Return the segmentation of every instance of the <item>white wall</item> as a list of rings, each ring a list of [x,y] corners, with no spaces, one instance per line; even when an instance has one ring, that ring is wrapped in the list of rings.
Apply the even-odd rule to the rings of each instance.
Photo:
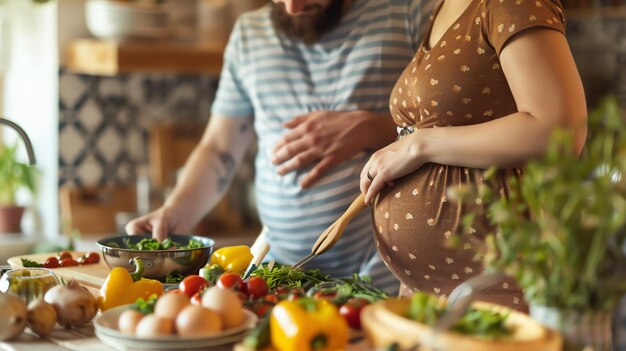
[[[4,74],[2,114],[21,125],[30,136],[37,160],[37,167],[41,173],[38,194],[33,208],[27,214],[22,224],[25,232],[37,235],[43,234],[47,239],[53,239],[59,235],[58,184],[58,59],[56,1],[43,5],[24,0],[8,0],[0,3],[0,10],[2,14],[4,32],[1,50],[5,60],[0,60],[0,69]],[[14,139],[14,133],[7,131],[3,131],[5,138],[9,142]],[[25,160],[27,155],[23,152]]]

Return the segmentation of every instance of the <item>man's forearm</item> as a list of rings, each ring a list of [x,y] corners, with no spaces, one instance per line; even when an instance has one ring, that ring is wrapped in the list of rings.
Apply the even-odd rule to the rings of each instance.
[[[194,150],[186,163],[178,183],[170,196],[165,203],[165,207],[179,214],[178,218],[184,218],[185,222],[184,226],[190,229],[207,213],[216,205],[226,192],[232,181],[238,167],[244,157],[253,135],[251,124],[248,119],[230,119],[226,120],[222,117],[209,126],[202,141]]]

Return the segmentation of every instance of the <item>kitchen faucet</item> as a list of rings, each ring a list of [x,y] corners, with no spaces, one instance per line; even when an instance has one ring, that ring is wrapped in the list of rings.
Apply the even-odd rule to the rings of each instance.
[[[30,166],[35,165],[35,161],[36,162],[32,144],[28,136],[25,132],[20,126],[13,122],[4,118],[0,117],[0,123],[8,126],[12,128],[19,134],[25,145],[27,152]]]

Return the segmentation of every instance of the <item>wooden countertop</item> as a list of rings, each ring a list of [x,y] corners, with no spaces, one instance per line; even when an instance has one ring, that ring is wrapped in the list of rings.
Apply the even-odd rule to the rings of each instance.
[[[188,74],[206,74],[215,75],[220,73],[222,65],[225,42],[216,42],[208,44],[190,44],[156,41],[120,42],[92,39],[79,39],[70,42],[67,47],[67,57],[65,66],[69,71],[84,74],[111,76],[121,73],[140,72],[150,72]]]

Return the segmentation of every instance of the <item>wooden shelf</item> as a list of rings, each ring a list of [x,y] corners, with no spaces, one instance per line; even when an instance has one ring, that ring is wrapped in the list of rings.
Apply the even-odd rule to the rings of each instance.
[[[141,72],[156,72],[186,74],[219,74],[222,66],[224,43],[196,45],[160,42],[134,42],[122,43],[93,39],[79,39],[68,43],[67,53],[66,68],[72,72],[86,74],[112,76],[120,73]]]

